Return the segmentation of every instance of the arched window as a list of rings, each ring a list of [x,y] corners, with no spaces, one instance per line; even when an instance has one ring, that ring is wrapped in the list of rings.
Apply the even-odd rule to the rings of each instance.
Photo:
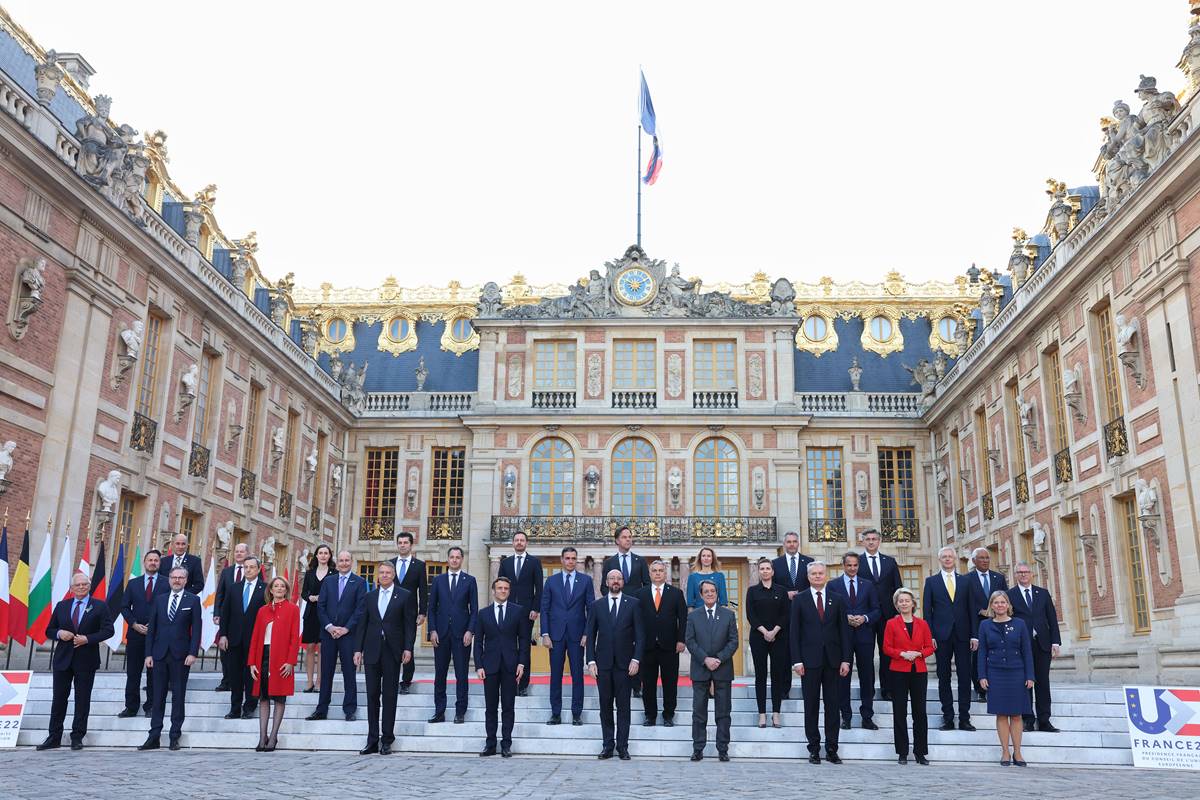
[[[737,451],[728,440],[721,438],[712,438],[701,443],[695,452],[695,516],[737,516],[739,512],[739,468]]]
[[[395,342],[400,342],[408,337],[410,329],[410,321],[401,317],[396,317],[391,320],[388,327],[388,337]]]
[[[334,318],[328,323],[327,330],[327,337],[331,343],[340,343],[345,339],[348,328],[347,324],[344,319]]]
[[[470,338],[473,332],[473,328],[469,319],[460,317],[454,320],[451,324],[450,328],[453,339],[460,342],[465,342]]]
[[[877,341],[882,343],[890,341],[893,335],[894,328],[892,321],[887,317],[882,315],[878,315],[870,320],[869,327],[871,336]]]
[[[614,450],[612,460],[612,515],[620,517],[654,516],[656,507],[656,454],[650,443],[640,437],[623,440]]]
[[[547,438],[538,443],[532,451],[530,464],[529,514],[533,516],[568,516],[573,514],[573,495],[574,487],[573,472],[574,462],[572,449],[566,441],[558,438]]]

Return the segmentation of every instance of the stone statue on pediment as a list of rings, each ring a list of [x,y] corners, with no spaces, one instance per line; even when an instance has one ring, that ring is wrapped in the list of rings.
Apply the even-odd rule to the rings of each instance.
[[[1138,333],[1138,318],[1127,319],[1123,314],[1117,314],[1114,320],[1116,348],[1118,355],[1135,351],[1137,348],[1131,344],[1132,340]]]
[[[794,301],[797,296],[793,284],[786,278],[779,278],[773,283],[770,292],[771,306],[771,315],[776,316],[794,316],[796,313]]]
[[[37,257],[21,271],[21,282],[23,286],[22,299],[26,299],[40,307],[43,300],[42,293],[45,288],[45,269],[48,263],[44,257]]]
[[[1158,500],[1158,495],[1156,490],[1149,482],[1141,478],[1137,478],[1134,488],[1138,511],[1139,518],[1151,517],[1157,514]]]
[[[189,368],[182,373],[180,379],[183,386],[182,392],[185,396],[193,398],[196,396],[199,370],[198,365],[193,363]]]
[[[0,485],[4,485],[8,480],[7,476],[12,470],[14,463],[13,454],[16,448],[16,443],[13,441],[7,441],[0,448]]]
[[[478,306],[478,316],[481,318],[491,318],[500,316],[502,301],[503,299],[501,289],[497,283],[489,281],[485,283],[482,289]]]
[[[912,383],[920,386],[921,392],[920,404],[922,412],[932,406],[936,396],[936,387],[938,379],[935,369],[928,359],[923,358],[918,361],[916,366],[912,368],[902,365],[905,370],[909,372],[912,377]]]
[[[139,359],[144,333],[144,323],[140,320],[135,320],[131,326],[122,331],[121,338],[125,346],[125,355],[134,360]]]
[[[111,110],[111,98],[100,94],[94,101],[96,112],[85,116],[76,121],[76,136],[81,146],[76,161],[76,169],[87,182],[98,188],[108,186],[114,169],[120,164],[124,156],[124,143],[107,119]]]
[[[418,365],[414,372],[415,372],[417,392],[423,392],[425,383],[430,373],[426,367],[424,358],[422,355],[419,359]]]
[[[107,473],[106,478],[99,483],[96,490],[101,502],[101,512],[113,512],[120,499],[122,474],[120,470],[112,470]]]
[[[672,268],[670,274],[664,282],[668,301],[667,313],[671,315],[686,316],[694,305],[697,297],[698,281],[684,279],[680,274],[679,264],[675,264]]]
[[[848,370],[851,382],[851,391],[856,392],[861,391],[860,385],[863,372],[856,355],[852,360],[852,363]]]
[[[936,355],[933,364],[934,371],[936,378],[939,382],[943,376],[944,377],[948,364],[948,360],[945,352],[939,350]]]
[[[1179,114],[1180,106],[1173,93],[1157,91],[1156,78],[1142,75],[1136,91],[1138,98],[1144,102],[1137,118],[1137,125],[1142,141],[1142,155],[1151,171],[1169,155],[1170,145],[1166,127]]]
[[[1048,215],[1056,241],[1063,240],[1069,231],[1072,212],[1072,206],[1066,202],[1067,190],[1065,183],[1049,178],[1047,193],[1053,199]]]

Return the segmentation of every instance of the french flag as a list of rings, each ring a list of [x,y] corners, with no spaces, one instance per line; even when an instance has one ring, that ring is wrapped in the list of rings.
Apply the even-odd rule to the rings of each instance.
[[[645,76],[641,72],[640,91],[640,112],[642,129],[652,136],[653,148],[642,180],[645,185],[652,185],[656,182],[662,167],[662,149],[656,131],[656,117]]]

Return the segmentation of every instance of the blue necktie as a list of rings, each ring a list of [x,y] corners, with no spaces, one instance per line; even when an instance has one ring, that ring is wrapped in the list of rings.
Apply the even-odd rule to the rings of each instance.
[[[628,561],[628,555],[624,554],[622,557],[622,571],[624,579],[627,581],[630,575],[630,571]]]
[[[245,612],[248,608],[251,592],[252,584],[247,583],[244,584],[243,599],[243,611]]]
[[[403,582],[405,576],[407,571],[408,566],[407,559],[401,559],[401,565],[399,575],[397,581],[399,583]]]
[[[180,595],[176,593],[172,594],[172,599],[168,614],[168,621],[173,621],[177,612]]]
[[[338,600],[340,600],[344,591],[347,579],[347,575],[340,575],[339,581]]]

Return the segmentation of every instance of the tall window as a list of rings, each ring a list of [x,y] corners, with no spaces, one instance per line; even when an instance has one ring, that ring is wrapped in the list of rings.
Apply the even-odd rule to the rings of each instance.
[[[465,448],[435,448],[432,453],[433,470],[432,480],[431,517],[461,517],[463,508],[465,465]]]
[[[958,430],[950,433],[951,469],[951,474],[950,478],[956,511],[965,510],[965,505],[963,483],[961,479],[961,472],[964,462]]]
[[[694,458],[696,482],[695,511],[696,516],[739,516],[739,468],[737,451],[727,439],[714,438],[703,441],[697,449]]]
[[[300,416],[298,412],[289,410],[287,424],[285,450],[283,459],[282,486],[283,491],[290,491],[294,483],[295,476],[293,472],[297,463],[298,433]]]
[[[979,484],[981,493],[986,494],[992,492],[992,481],[990,465],[988,460],[989,436],[987,426],[986,411],[981,408],[975,411],[975,437],[977,445],[978,467],[980,479]]]
[[[1073,589],[1075,598],[1076,636],[1081,639],[1091,637],[1090,626],[1090,591],[1086,576],[1085,556],[1082,542],[1078,532],[1078,522],[1075,518],[1063,521],[1065,540],[1069,547],[1071,558]]]
[[[199,551],[201,544],[196,534],[200,527],[200,515],[190,511],[182,511],[180,526],[180,532],[187,536],[189,547],[192,551]]]
[[[1062,367],[1059,349],[1056,347],[1045,353],[1044,364],[1050,395],[1047,402],[1051,415],[1051,421],[1056,453],[1068,448],[1069,440],[1066,415],[1063,406],[1063,396]]]
[[[655,342],[650,340],[617,340],[614,344],[614,388],[625,390],[652,390],[656,388],[655,351]]]
[[[390,519],[394,518],[396,509],[399,453],[397,448],[371,448],[366,450],[366,472],[363,517]]]
[[[1149,632],[1151,626],[1147,588],[1138,524],[1136,504],[1133,499],[1117,499],[1115,503],[1121,526],[1130,584],[1129,598],[1135,634]]]
[[[127,559],[132,559],[134,551],[139,543],[137,539],[140,531],[135,533],[134,526],[137,509],[137,499],[132,494],[123,491],[120,496],[119,511],[117,519],[117,543],[125,543]]]
[[[1105,421],[1110,422],[1123,416],[1123,406],[1121,398],[1117,359],[1112,324],[1111,307],[1106,306],[1095,313],[1100,344],[1103,377]]]
[[[807,476],[808,510],[809,517],[815,519],[844,519],[842,472],[842,448],[807,448]]]
[[[1005,385],[1006,404],[1008,414],[1010,447],[1012,455],[1011,460],[1013,476],[1023,475],[1027,469],[1019,406],[1019,389],[1018,384],[1015,380]]]
[[[612,515],[617,516],[654,516],[656,507],[656,455],[654,449],[645,439],[631,438],[621,442],[614,451],[612,461]]]
[[[532,451],[530,464],[529,514],[536,516],[568,516],[573,513],[574,469],[573,451],[567,442],[558,438],[548,438],[539,442]]]
[[[886,519],[915,521],[914,482],[914,453],[912,448],[879,448],[878,459],[880,490],[881,517]],[[906,526],[910,533],[916,533]]]
[[[136,402],[136,412],[150,418],[154,418],[160,359],[160,343],[164,319],[156,314],[152,314],[147,317],[141,353],[142,362]]]
[[[257,449],[255,444],[257,433],[260,409],[262,402],[262,386],[252,383],[250,387],[247,409],[247,421],[243,435],[244,442],[243,467],[246,471],[255,472],[257,468]]]
[[[697,390],[731,390],[737,388],[735,363],[735,341],[697,341],[694,346],[693,373],[694,385]]]
[[[328,437],[325,432],[319,431],[317,435],[317,443],[316,447],[317,457],[317,467],[313,479],[313,484],[311,502],[314,509],[320,509],[323,505],[324,476],[326,464]]]
[[[534,383],[536,390],[571,390],[575,388],[576,372],[576,346],[574,341],[563,341],[561,342],[537,342],[535,346],[535,360]]]
[[[214,390],[215,366],[218,360],[216,355],[205,352],[202,356],[202,361],[199,371],[199,380],[197,389],[195,426],[193,441],[203,445],[207,442],[210,429],[210,410],[212,406],[212,394]]]

